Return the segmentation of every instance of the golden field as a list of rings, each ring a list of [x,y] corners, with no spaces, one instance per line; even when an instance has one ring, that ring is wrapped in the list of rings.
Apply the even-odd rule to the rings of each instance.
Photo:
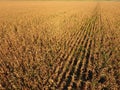
[[[94,2],[66,1],[9,1],[3,2],[3,0],[0,4],[0,90],[120,90],[120,2]]]

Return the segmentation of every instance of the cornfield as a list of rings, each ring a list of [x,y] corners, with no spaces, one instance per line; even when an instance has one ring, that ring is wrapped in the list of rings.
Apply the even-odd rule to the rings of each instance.
[[[0,90],[120,90],[120,2],[110,1],[112,2],[106,1],[99,2],[95,1],[87,1],[83,2],[79,1],[26,1],[5,1],[0,3]]]

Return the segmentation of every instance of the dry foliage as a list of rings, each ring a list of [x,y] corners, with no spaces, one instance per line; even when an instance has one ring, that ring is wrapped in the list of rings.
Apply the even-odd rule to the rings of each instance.
[[[50,1],[42,2],[44,1],[36,2],[31,1],[29,2],[17,2],[0,2],[0,89],[7,90],[39,90],[43,89],[50,90],[57,90],[55,89],[64,90],[70,89],[81,90],[120,90],[120,28],[120,2],[81,2],[77,1],[65,2],[66,1],[59,2],[55,1],[49,2]]]

